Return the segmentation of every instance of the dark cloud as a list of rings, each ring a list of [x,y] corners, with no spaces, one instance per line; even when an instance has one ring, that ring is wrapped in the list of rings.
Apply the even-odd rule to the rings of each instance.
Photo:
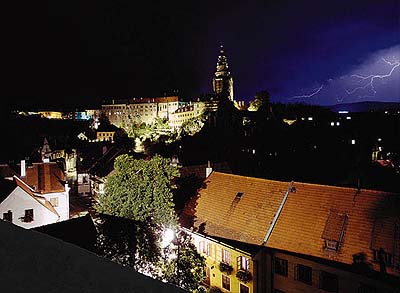
[[[329,79],[349,73],[352,68],[363,63],[371,53],[400,44],[399,28],[400,6],[399,1],[249,1],[237,3],[233,1],[184,1],[180,3],[167,1],[149,1],[139,4],[129,0],[97,1],[60,0],[44,2],[27,1],[23,3],[11,2],[6,5],[5,31],[3,35],[1,53],[4,60],[1,68],[5,74],[1,96],[12,103],[51,104],[90,103],[103,97],[116,96],[147,96],[158,95],[178,89],[185,96],[192,96],[211,91],[211,80],[215,67],[220,41],[225,45],[234,79],[235,93],[239,99],[251,99],[257,91],[265,89],[270,91],[273,99],[280,101],[318,87]]]

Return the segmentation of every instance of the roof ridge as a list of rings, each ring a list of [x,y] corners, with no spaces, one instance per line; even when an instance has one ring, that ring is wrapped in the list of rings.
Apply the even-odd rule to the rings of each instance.
[[[368,189],[362,188],[359,189],[355,187],[339,186],[323,184],[313,183],[301,182],[295,181],[295,183],[300,184],[312,186],[320,186],[332,188],[337,189],[342,189],[354,191],[366,192],[382,194],[399,194],[399,192],[394,192],[379,190]]]
[[[284,181],[274,180],[262,178],[247,176],[235,174],[221,172],[217,171],[214,171],[209,175],[212,176],[212,174],[219,174],[231,177],[235,177],[244,178],[252,180],[261,181],[265,182],[265,181],[281,183],[290,183],[290,181]]]

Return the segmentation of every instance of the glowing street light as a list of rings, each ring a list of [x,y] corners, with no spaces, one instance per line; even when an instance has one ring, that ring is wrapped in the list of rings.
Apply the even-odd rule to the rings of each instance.
[[[161,248],[165,248],[172,242],[175,237],[175,233],[174,230],[170,229],[171,228],[166,228],[163,232],[161,244]]]

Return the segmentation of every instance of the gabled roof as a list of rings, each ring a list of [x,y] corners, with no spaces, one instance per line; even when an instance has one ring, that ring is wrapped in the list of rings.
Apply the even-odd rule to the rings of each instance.
[[[39,194],[35,193],[33,189],[30,187],[24,182],[16,176],[14,176],[14,181],[16,185],[17,186],[21,188],[26,194],[30,196],[40,204],[53,213],[59,217],[59,215],[58,213],[48,200],[47,200]]]
[[[244,242],[250,244],[261,245],[285,194],[289,188],[289,183],[222,173],[216,172],[212,172],[210,176],[204,181],[206,187],[199,191],[199,195],[191,200],[185,207],[180,217],[181,224],[187,228],[193,228],[199,232],[206,234],[212,237],[219,237]]]
[[[286,202],[267,243],[268,247],[329,259],[349,264],[353,264],[353,255],[362,253],[366,254],[368,262],[372,262],[373,256],[372,249],[384,248],[386,252],[393,254],[400,252],[394,250],[395,240],[395,226],[400,224],[400,214],[398,210],[400,195],[379,191],[311,184],[295,182],[294,186],[296,191],[289,194]],[[331,251],[325,248],[325,240],[339,241],[339,247],[337,251]]]

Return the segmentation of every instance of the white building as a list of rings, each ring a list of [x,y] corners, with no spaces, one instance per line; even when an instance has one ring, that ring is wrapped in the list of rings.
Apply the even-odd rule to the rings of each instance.
[[[144,98],[135,98],[127,100],[123,103],[122,102],[113,100],[111,104],[102,104],[102,110],[106,117],[107,116],[110,122],[118,127],[124,126],[127,122],[144,123],[149,124],[153,123],[156,118],[169,119],[170,114],[174,113],[178,108],[184,104],[184,102],[180,102],[177,96],[172,96],[168,97]]]
[[[178,108],[174,113],[170,114],[168,123],[171,128],[178,129],[182,126],[182,124],[190,120],[191,119],[198,117],[204,113],[205,109],[205,103],[203,102],[190,102],[188,105]]]
[[[20,177],[14,176],[12,180],[3,180],[2,185],[3,185],[2,192],[0,199],[0,215],[2,219],[8,221],[25,228],[31,228],[69,219],[69,188],[65,182],[65,175],[56,163],[49,162],[43,163],[35,163],[30,166],[25,166],[25,161],[21,161],[21,172]]]

